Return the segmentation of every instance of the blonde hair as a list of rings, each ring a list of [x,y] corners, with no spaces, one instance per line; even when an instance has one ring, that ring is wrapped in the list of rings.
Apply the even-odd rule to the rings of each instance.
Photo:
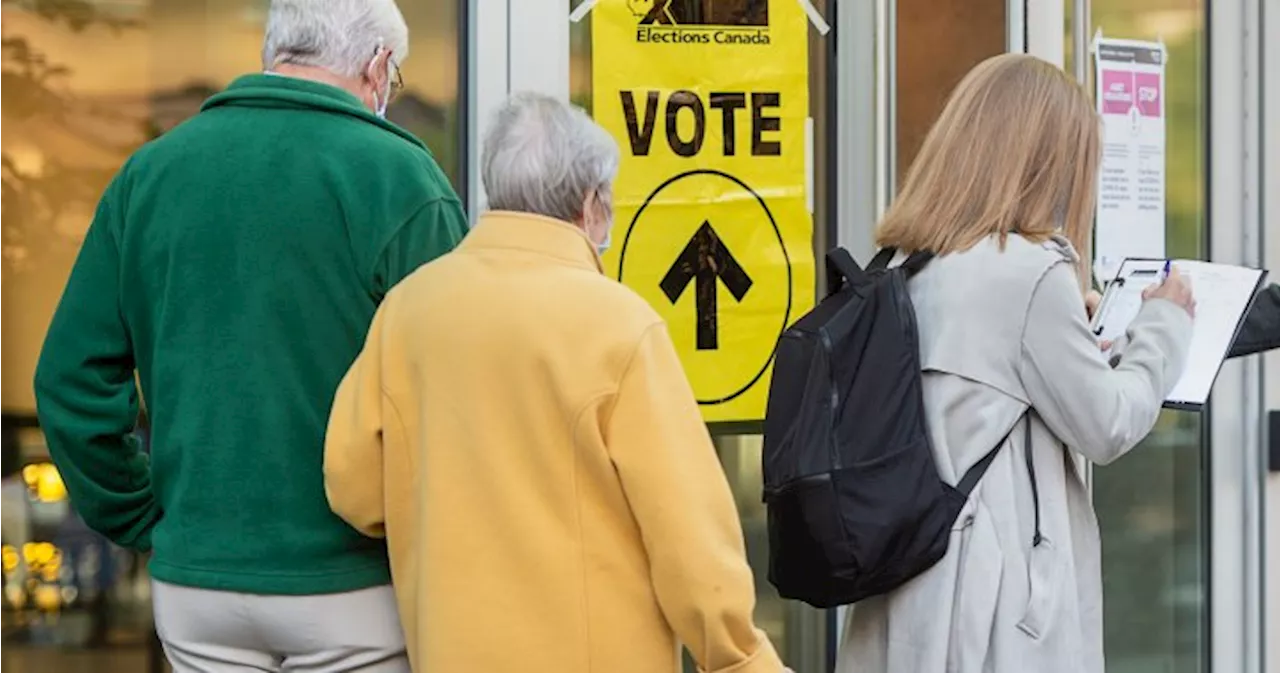
[[[992,236],[998,236],[1002,248],[1011,232],[1038,243],[1059,232],[1065,235],[1080,256],[1079,272],[1082,287],[1088,284],[1093,212],[1096,199],[1102,123],[1083,87],[1048,62],[1022,54],[1005,54],[988,59],[971,70],[955,89],[941,115],[926,137],[899,193],[878,227],[877,244],[905,251],[929,251],[939,255],[963,251]]]

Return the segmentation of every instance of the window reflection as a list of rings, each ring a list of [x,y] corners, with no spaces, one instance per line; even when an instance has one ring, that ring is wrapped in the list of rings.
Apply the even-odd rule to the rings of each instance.
[[[0,81],[4,94],[0,112],[0,223],[0,326],[2,330],[3,496],[0,554],[3,560],[2,608],[4,669],[45,673],[151,671],[146,647],[151,631],[148,580],[142,558],[111,545],[85,527],[63,496],[34,416],[33,371],[44,334],[98,200],[108,182],[131,152],[197,113],[203,101],[242,73],[257,71],[268,0],[5,0],[0,6]],[[462,174],[458,9],[460,0],[400,2],[410,33],[410,56],[402,64],[407,90],[389,109],[388,117],[425,140],[460,194]]]
[[[1111,673],[1145,673],[1152,670],[1186,673],[1206,670],[1207,583],[1206,445],[1202,440],[1202,416],[1193,413],[1164,412],[1154,432],[1130,454],[1110,466],[1094,468],[1094,498],[1103,540],[1104,620],[1107,667]],[[1167,254],[1173,257],[1203,258],[1208,231],[1203,208],[1206,185],[1203,150],[1205,143],[1204,52],[1206,3],[1201,0],[1092,0],[1090,36],[1099,28],[1108,36],[1146,40],[1163,39],[1169,54],[1166,75],[1167,102],[1166,223]]]
[[[404,127],[425,142],[459,194],[465,197],[465,187],[460,181],[465,174],[462,164],[465,146],[460,127],[463,110],[459,93],[460,74],[459,5],[467,0],[400,0],[399,4],[410,31],[410,52],[401,69],[407,89],[388,109],[388,119]]]
[[[757,626],[764,630],[774,643],[783,643],[786,636],[784,603],[767,579],[769,550],[766,509],[761,497],[763,491],[762,462],[763,439],[761,435],[736,435],[716,438],[717,448],[739,512],[749,561],[753,569],[758,603],[755,615]]]
[[[943,109],[947,96],[969,71],[984,59],[1006,52],[1006,0],[896,0],[895,126],[896,178],[900,184],[930,129]]]

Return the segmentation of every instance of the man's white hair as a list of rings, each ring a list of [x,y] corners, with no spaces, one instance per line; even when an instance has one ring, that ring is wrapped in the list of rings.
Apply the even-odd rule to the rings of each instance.
[[[586,196],[593,191],[608,200],[619,163],[619,149],[613,138],[581,109],[546,95],[535,93],[517,93],[508,98],[498,109],[485,137],[481,166],[482,180],[491,209],[532,213],[572,222],[581,217]]]
[[[345,77],[360,77],[380,47],[391,50],[393,60],[401,64],[408,55],[408,28],[394,0],[271,0],[266,27],[262,57],[264,69],[269,70],[283,64],[319,67]]]

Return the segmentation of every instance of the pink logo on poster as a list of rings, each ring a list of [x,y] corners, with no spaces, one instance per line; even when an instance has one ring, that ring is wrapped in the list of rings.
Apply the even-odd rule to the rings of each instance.
[[[1134,72],[1125,70],[1103,70],[1101,74],[1103,114],[1127,114],[1134,104]]]
[[[1162,102],[1160,76],[1155,73],[1145,73],[1139,72],[1134,74],[1137,97],[1137,104],[1141,115],[1149,117],[1160,117]]]

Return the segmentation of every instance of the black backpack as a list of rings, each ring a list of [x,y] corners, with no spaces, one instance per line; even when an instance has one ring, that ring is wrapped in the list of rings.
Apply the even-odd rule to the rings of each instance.
[[[851,603],[892,590],[936,564],[945,555],[954,521],[1007,435],[952,488],[938,476],[925,421],[917,325],[906,281],[931,261],[932,253],[914,252],[898,267],[887,269],[895,250],[883,248],[864,272],[845,250],[837,248],[827,254],[828,296],[780,336],[764,426],[763,473],[770,546],[769,579],[782,596],[824,608]],[[1036,543],[1039,539],[1039,509],[1036,497]]]

